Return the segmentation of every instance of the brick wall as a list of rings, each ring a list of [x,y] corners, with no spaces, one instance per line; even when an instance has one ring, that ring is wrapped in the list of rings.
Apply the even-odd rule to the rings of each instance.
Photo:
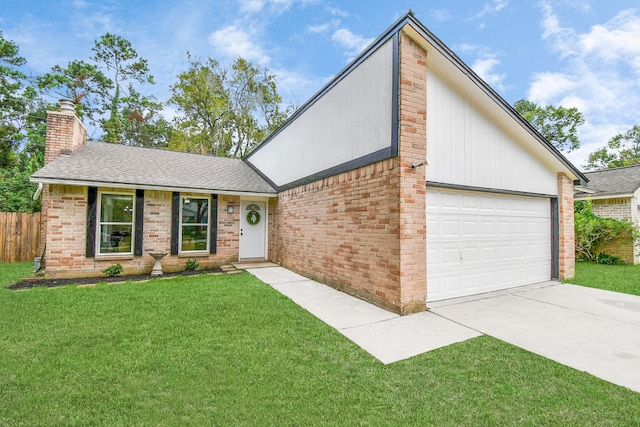
[[[400,212],[399,227],[400,249],[400,283],[402,312],[411,313],[425,310],[428,285],[426,277],[426,167],[411,168],[412,163],[421,163],[427,159],[426,123],[427,97],[426,90],[426,77],[427,73],[426,58],[427,53],[405,34],[400,32],[400,118],[399,122],[400,132],[399,157],[400,191]]]
[[[558,189],[559,227],[559,274],[561,279],[568,279],[574,277],[575,273],[575,242],[574,219],[573,183],[565,174],[561,173],[557,175]]]
[[[47,130],[45,140],[45,149],[44,164],[46,165],[61,155],[65,154],[69,154],[81,147],[86,143],[86,128],[75,115],[74,110],[62,110],[60,111],[47,111]],[[44,250],[47,237],[48,224],[49,188],[49,184],[44,184],[41,196],[42,209],[41,210],[41,223],[40,240],[38,252],[39,256]]]
[[[632,198],[626,198],[604,199],[592,200],[592,211],[595,215],[607,218],[611,218],[621,220],[635,220],[636,216],[632,204]]]
[[[334,286],[384,307],[399,310],[401,305],[400,282],[400,243],[399,192],[400,182],[397,159],[389,159],[288,190],[280,193],[276,205],[274,233],[277,247],[273,257],[285,266],[306,276]]]
[[[171,214],[171,193],[162,191],[145,191],[144,225],[143,232],[143,256],[121,255],[101,255],[91,258],[85,257],[87,202],[87,187],[51,185],[49,193],[49,230],[47,241],[46,277],[50,278],[102,276],[101,270],[118,262],[124,266],[124,274],[148,274],[155,263],[149,252],[170,252]],[[239,206],[239,196],[219,196],[217,254],[201,256],[188,255],[166,256],[162,262],[164,271],[179,271],[184,269],[185,261],[189,258],[196,258],[202,268],[215,266],[237,260],[239,243],[239,218],[237,211],[232,215],[226,214],[226,205],[230,203]],[[102,190],[124,192],[122,189],[99,188]],[[199,194],[187,193],[195,197]]]

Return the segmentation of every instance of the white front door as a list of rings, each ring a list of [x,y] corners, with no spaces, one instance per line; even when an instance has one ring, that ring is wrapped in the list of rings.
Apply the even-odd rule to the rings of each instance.
[[[262,201],[241,200],[240,219],[240,240],[239,259],[262,259],[266,258],[266,230],[267,216],[266,203]]]

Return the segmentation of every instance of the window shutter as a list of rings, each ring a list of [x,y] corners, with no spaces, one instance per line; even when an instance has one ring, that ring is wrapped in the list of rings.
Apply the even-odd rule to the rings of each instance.
[[[135,224],[135,241],[134,256],[141,256],[143,248],[143,234],[144,200],[144,189],[136,189],[136,201]]]
[[[217,223],[218,195],[214,194],[211,201],[210,220],[210,254],[216,254],[217,250]]]
[[[172,192],[171,215],[171,255],[178,255],[179,235],[179,226],[180,204],[180,192]]]
[[[86,236],[86,257],[95,257],[96,235],[96,223],[97,217],[96,213],[97,205],[97,187],[88,187],[87,206]]]

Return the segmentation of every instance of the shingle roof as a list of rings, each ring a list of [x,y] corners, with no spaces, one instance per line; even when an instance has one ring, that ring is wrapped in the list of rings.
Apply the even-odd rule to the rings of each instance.
[[[586,187],[596,191],[593,195],[631,194],[640,188],[640,165],[623,167],[585,173],[589,181]]]
[[[32,175],[32,180],[36,182],[51,180],[74,182],[95,182],[96,184],[131,185],[142,187],[176,188],[188,190],[220,191],[275,194],[275,190],[250,167],[242,160],[155,149],[134,147],[97,142],[87,142],[86,146],[68,155],[61,156]]]

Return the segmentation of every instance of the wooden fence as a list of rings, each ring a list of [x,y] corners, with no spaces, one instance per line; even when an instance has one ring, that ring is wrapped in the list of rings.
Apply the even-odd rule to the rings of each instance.
[[[31,261],[36,257],[38,248],[40,231],[40,213],[29,214],[27,213],[12,213],[0,212],[0,262],[10,262]]]

